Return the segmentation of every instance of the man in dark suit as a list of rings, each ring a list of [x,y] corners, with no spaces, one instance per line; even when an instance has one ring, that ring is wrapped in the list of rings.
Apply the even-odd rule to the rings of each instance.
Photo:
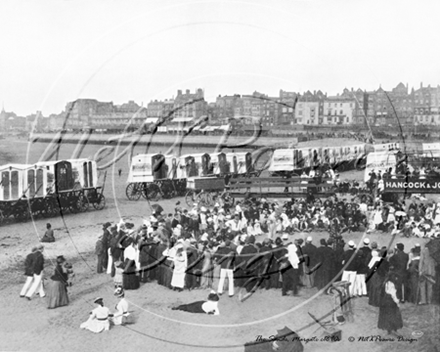
[[[42,253],[44,250],[44,245],[39,245],[33,256],[32,265],[31,269],[33,274],[33,281],[32,285],[28,291],[25,296],[30,301],[32,296],[37,290],[41,298],[45,296],[42,279],[44,266],[44,257]]]
[[[333,278],[335,262],[335,253],[330,247],[329,248],[325,239],[321,239],[320,242],[321,246],[317,248],[316,256],[317,254],[317,259],[320,264],[316,271],[315,280],[315,284],[318,289],[319,290],[323,289]]]
[[[397,243],[395,249],[395,254],[389,259],[390,267],[394,267],[394,270],[398,277],[398,281],[396,284],[397,297],[401,302],[405,302],[406,298],[405,295],[405,291],[407,284],[407,277],[408,273],[407,268],[407,264],[409,260],[409,255],[404,252],[404,244],[400,243]]]
[[[258,269],[259,261],[255,259],[258,252],[257,246],[256,248],[255,243],[255,237],[252,235],[246,239],[246,243],[242,249],[239,256],[239,263],[236,263],[241,266],[243,275],[242,280],[242,284],[245,285],[247,292],[250,292],[255,284],[255,282],[250,282],[246,283],[250,278],[258,276]]]
[[[315,276],[314,268],[318,262],[317,257],[317,247],[311,243],[313,239],[310,235],[306,240],[305,245],[301,248],[304,260],[303,269],[304,269],[304,273],[303,277],[304,279],[303,283],[306,288],[311,288],[315,286],[314,280]]]
[[[37,252],[37,247],[34,247],[31,253],[26,256],[25,263],[25,271],[26,281],[21,291],[20,296],[20,297],[24,297],[30,288],[33,281],[33,263],[35,255],[36,250]]]

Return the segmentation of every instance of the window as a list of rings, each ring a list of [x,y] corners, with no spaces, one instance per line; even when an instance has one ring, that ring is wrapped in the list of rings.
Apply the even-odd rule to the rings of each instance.
[[[28,170],[27,176],[28,188],[29,193],[29,197],[34,197],[36,192],[35,177],[35,171],[31,169],[32,170]]]
[[[12,171],[11,174],[11,197],[12,199],[16,199],[18,198],[19,190],[19,178],[18,171]]]
[[[3,188],[3,198],[4,200],[8,200],[10,197],[10,180],[9,176],[10,176],[8,171],[6,171],[2,173],[2,175],[1,180]]]
[[[299,116],[302,116],[303,115],[303,111],[301,110],[299,110],[298,113]]]
[[[342,115],[343,114],[343,110],[340,110],[340,114]]]
[[[43,180],[43,169],[39,169],[37,170],[36,181],[36,195],[39,196],[43,196],[44,189]]]

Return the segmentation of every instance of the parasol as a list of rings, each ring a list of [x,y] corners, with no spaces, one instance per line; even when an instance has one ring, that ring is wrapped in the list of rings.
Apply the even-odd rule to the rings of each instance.
[[[395,214],[395,216],[399,216],[398,217],[402,216],[406,216],[407,214],[403,211],[396,211]]]

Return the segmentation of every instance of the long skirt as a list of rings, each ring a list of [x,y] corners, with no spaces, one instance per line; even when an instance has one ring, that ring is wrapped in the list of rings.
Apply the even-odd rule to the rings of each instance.
[[[180,306],[172,308],[174,310],[180,310],[192,313],[207,313],[202,309],[202,305],[206,302],[204,301],[199,301],[188,304],[180,305]]]
[[[69,301],[66,285],[63,282],[50,280],[47,289],[46,293],[47,301],[47,305],[49,309],[55,308],[68,305]]]
[[[213,267],[209,266],[204,266],[202,270],[202,274],[201,278],[200,287],[205,289],[213,287],[212,284]]]
[[[378,328],[388,331],[396,331],[403,327],[403,323],[401,313],[399,308],[395,302],[392,299],[390,295],[387,294],[381,298],[381,305],[379,309]]]
[[[90,317],[87,321],[81,324],[80,327],[82,329],[86,329],[95,333],[99,333],[103,331],[108,331],[110,328],[110,324],[108,319],[104,321],[101,321]]]
[[[173,274],[173,270],[171,267],[171,263],[172,263],[169,259],[168,261],[167,259],[166,264],[163,269],[163,286],[170,288],[171,288],[171,282]]]
[[[129,266],[123,274],[123,288],[127,290],[134,289],[138,289],[140,286],[139,277],[136,272],[136,268],[134,260],[130,260],[130,262]]]
[[[367,284],[368,288],[368,304],[375,307],[379,307],[380,305],[380,301],[381,287],[383,283],[384,278],[379,275],[376,273],[371,276],[371,277]]]

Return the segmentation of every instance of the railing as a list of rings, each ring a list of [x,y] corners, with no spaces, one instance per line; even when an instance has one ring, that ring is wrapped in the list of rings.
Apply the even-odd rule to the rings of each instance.
[[[289,198],[295,196],[300,196],[304,197],[311,194],[315,196],[328,196],[332,194],[332,190],[334,187],[333,181],[329,178],[303,178],[299,177],[285,178],[278,177],[262,178],[253,178],[239,177],[230,180],[228,187],[229,193],[234,197],[241,197],[249,195],[264,195],[270,197],[280,197]]]

